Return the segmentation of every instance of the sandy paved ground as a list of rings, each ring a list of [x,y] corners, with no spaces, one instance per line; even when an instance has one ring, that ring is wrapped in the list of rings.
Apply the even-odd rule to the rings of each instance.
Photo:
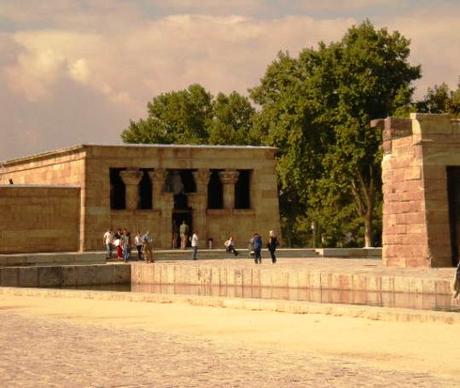
[[[315,315],[294,315],[283,313],[237,310],[174,304],[135,303],[115,301],[30,297],[2,295],[0,301],[0,387],[30,387],[53,386],[78,387],[88,386],[133,387],[141,386],[168,387],[229,387],[363,386],[451,387],[460,386],[460,347],[458,339],[459,325],[371,321],[366,319]]]

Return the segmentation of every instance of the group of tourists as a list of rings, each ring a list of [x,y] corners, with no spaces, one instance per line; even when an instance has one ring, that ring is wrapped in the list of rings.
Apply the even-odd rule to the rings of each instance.
[[[250,256],[254,258],[256,264],[260,264],[262,261],[262,250],[263,244],[261,235],[255,232],[249,241],[249,245],[248,249],[250,253]],[[277,262],[276,254],[276,250],[279,243],[275,234],[272,230],[269,233],[269,239],[267,244],[267,248],[270,254],[271,259],[273,264]],[[233,237],[229,237],[224,244],[227,252],[232,253],[238,257],[239,253],[235,248],[235,243]]]
[[[135,247],[137,251],[137,259],[149,262],[154,262],[152,244],[153,242],[149,232],[142,234],[138,231],[133,240],[130,232],[125,229],[119,229],[115,232],[108,228],[103,237],[103,241],[106,251],[106,259],[112,259],[114,251],[117,259],[127,262],[131,257],[131,250]],[[183,222],[180,229],[181,248],[185,249],[189,241],[192,249],[192,259],[197,260],[199,244],[199,235],[195,232],[189,237],[189,229],[187,224]],[[254,258],[256,264],[261,264],[262,260],[262,248],[263,246],[261,234],[254,233],[249,242],[249,248],[250,256]],[[270,231],[267,246],[273,265],[277,261],[275,253],[278,245],[278,241],[274,232]],[[224,243],[226,251],[232,254],[237,257],[239,254],[235,247],[235,240],[230,236]]]
[[[103,237],[103,242],[105,247],[107,259],[112,259],[113,253],[114,251],[116,254],[115,258],[127,262],[130,258],[132,249],[135,247],[137,251],[137,260],[144,260],[147,262],[154,262],[152,239],[148,231],[142,235],[138,231],[133,240],[129,231],[125,229],[119,229],[115,232],[108,228]]]

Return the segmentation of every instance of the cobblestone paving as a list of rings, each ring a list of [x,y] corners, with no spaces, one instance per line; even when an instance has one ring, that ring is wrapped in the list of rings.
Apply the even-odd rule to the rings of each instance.
[[[0,311],[0,387],[255,387],[459,387],[459,381],[444,379],[425,373],[381,370],[338,358],[326,358],[307,353],[288,353],[278,349],[223,345],[191,337],[148,332],[140,329],[120,330],[93,325],[77,324],[54,320],[34,319],[12,313],[5,309]]]

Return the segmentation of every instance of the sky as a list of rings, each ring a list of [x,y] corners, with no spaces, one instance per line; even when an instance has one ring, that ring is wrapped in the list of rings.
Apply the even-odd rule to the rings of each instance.
[[[132,121],[146,116],[146,104],[155,96],[168,91],[182,89],[193,83],[200,83],[212,93],[237,91],[244,94],[258,82],[279,51],[287,51],[294,56],[303,48],[316,46],[319,41],[329,42],[340,39],[349,27],[367,18],[377,26],[399,31],[412,41],[410,63],[422,65],[423,78],[416,83],[416,96],[422,97],[429,86],[446,82],[451,88],[456,87],[460,73],[460,1],[452,0],[194,0],[0,0],[0,161],[78,144],[120,144],[120,132]]]

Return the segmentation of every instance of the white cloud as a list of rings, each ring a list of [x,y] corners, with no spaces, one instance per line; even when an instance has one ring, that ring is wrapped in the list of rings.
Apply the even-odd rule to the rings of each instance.
[[[305,12],[347,8],[356,9],[382,5],[382,0],[347,0],[343,2],[282,1],[269,8],[263,0],[238,0],[234,2],[207,0],[198,2],[189,0],[155,1],[148,2],[152,14],[148,17],[135,2],[93,0],[89,1],[51,0],[43,1],[0,2],[0,17],[18,23],[15,31],[0,33],[0,85],[0,134],[3,139],[17,139],[7,147],[5,140],[0,148],[0,160],[22,152],[26,147],[18,134],[22,133],[37,143],[36,150],[72,143],[118,141],[121,129],[127,126],[130,118],[136,119],[145,114],[145,103],[154,96],[166,91],[180,89],[198,81],[213,92],[237,90],[243,92],[256,84],[279,50],[289,50],[293,55],[304,47],[314,46],[320,41],[339,40],[348,27],[360,21],[347,17],[319,19],[303,15],[261,18],[253,16],[260,12],[276,13],[283,6]],[[412,40],[412,62],[423,64],[424,78],[419,84],[422,88],[444,81],[457,82],[460,36],[456,34],[458,7],[454,8],[412,12],[410,16],[387,19],[381,18],[378,23],[400,31]],[[162,10],[166,16],[159,17],[154,10]],[[396,6],[396,0],[391,0],[389,6]],[[26,151],[33,152],[33,146]]]
[[[214,91],[244,90],[255,83],[279,50],[297,51],[303,47],[313,45],[320,39],[330,40],[338,38],[352,21],[348,19],[317,21],[307,17],[291,17],[275,20],[260,21],[242,17],[218,17],[194,15],[175,15],[155,21],[147,21],[115,34],[94,34],[56,30],[27,32],[15,34],[13,39],[22,49],[15,62],[6,69],[8,84],[12,90],[21,93],[30,100],[45,98],[52,92],[54,83],[59,79],[69,77],[88,86],[114,100],[144,105],[148,98],[163,91],[185,87],[192,82],[201,82]]]
[[[422,79],[417,82],[417,96],[420,97],[425,94],[427,87],[445,82],[452,88],[456,88],[460,73],[460,34],[456,33],[458,30],[458,14],[460,14],[460,5],[453,8],[443,8],[421,9],[408,16],[404,16],[388,21],[387,25],[393,29],[397,29],[405,36],[411,39],[411,63],[422,65]]]

